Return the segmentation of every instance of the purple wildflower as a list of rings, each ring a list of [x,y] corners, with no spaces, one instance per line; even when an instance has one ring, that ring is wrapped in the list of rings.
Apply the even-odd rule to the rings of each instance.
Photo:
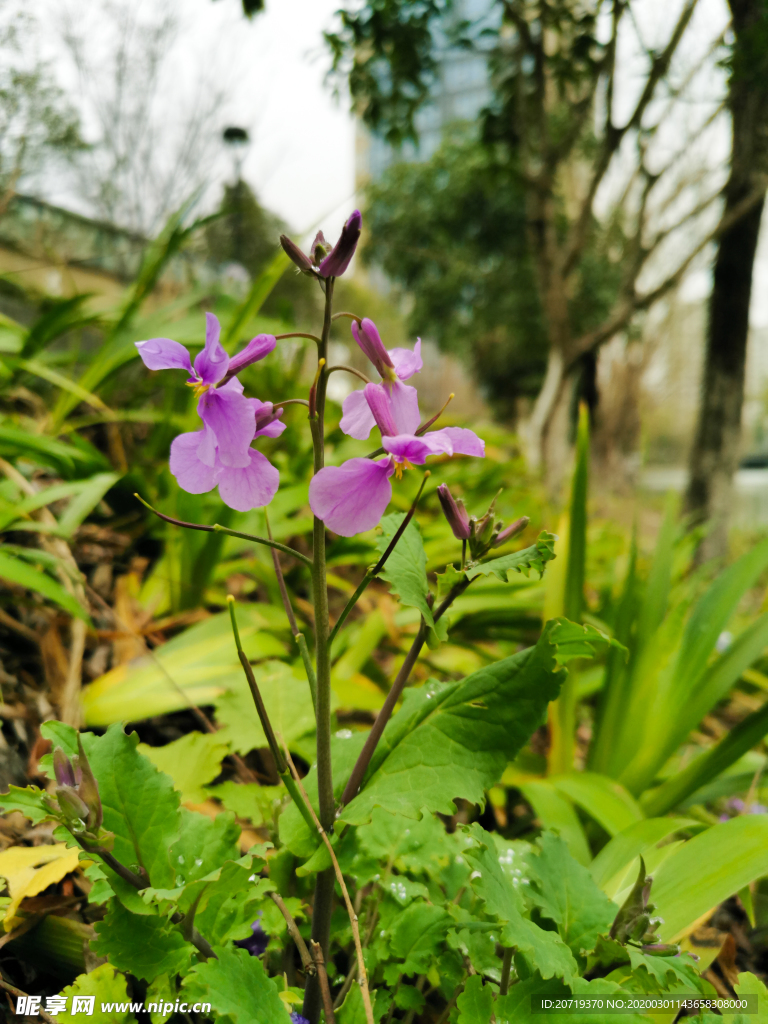
[[[261,956],[266,950],[269,940],[269,935],[264,932],[260,922],[261,912],[257,920],[252,923],[251,927],[252,935],[240,940],[235,940],[233,944],[237,947],[245,949],[253,956]]]
[[[310,1024],[309,1020],[295,1011],[290,1014],[292,1024]]]
[[[375,324],[370,319],[364,318],[358,327],[357,321],[352,321],[351,330],[356,342],[378,371],[382,385],[387,391],[404,424],[411,424],[414,431],[420,422],[416,388],[403,384],[423,368],[421,353],[421,342],[418,338],[412,351],[402,348],[387,350],[384,346]],[[344,400],[341,424],[341,430],[358,440],[366,440],[377,423],[363,390],[353,392]]]
[[[360,211],[355,210],[347,220],[336,245],[332,247],[327,243],[322,232],[317,232],[308,257],[287,235],[280,235],[281,245],[292,262],[305,274],[322,278],[339,277],[346,271],[357,247],[361,232],[362,218]]]
[[[205,348],[196,356],[193,367],[188,350],[179,343],[165,337],[135,343],[140,355],[147,368],[154,370],[178,368],[190,372],[188,382],[199,400],[197,411],[203,422],[203,430],[179,435],[171,444],[170,468],[181,488],[192,494],[206,493],[218,485],[220,495],[224,503],[240,512],[268,504],[278,488],[279,473],[261,453],[251,448],[252,441],[259,436],[277,437],[285,429],[271,403],[245,398],[242,385],[235,374],[248,365],[263,358],[274,349],[277,340],[271,335],[259,335],[231,360],[221,345],[219,320],[211,313],[206,313],[207,324]]]
[[[382,436],[382,445],[389,456],[376,461],[364,458],[352,458],[339,467],[325,467],[314,476],[310,484],[309,495],[312,511],[330,529],[342,536],[350,536],[373,528],[380,520],[391,498],[390,478],[394,473],[400,479],[403,469],[413,465],[422,465],[428,456],[438,454],[484,456],[484,442],[471,430],[453,427],[428,432],[418,437],[415,432],[420,420],[418,404],[399,400],[401,393],[382,384],[367,384],[361,393]],[[414,388],[403,388],[415,392]]]

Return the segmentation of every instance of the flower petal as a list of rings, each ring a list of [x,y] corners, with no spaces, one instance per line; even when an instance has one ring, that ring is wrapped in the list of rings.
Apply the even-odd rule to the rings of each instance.
[[[393,436],[400,432],[396,424],[394,412],[389,390],[382,384],[367,383],[362,391],[364,395],[382,436]]]
[[[267,505],[272,499],[278,488],[279,482],[279,472],[262,453],[252,449],[248,449],[249,462],[247,466],[242,468],[225,467],[221,469],[218,480],[220,497],[225,504],[232,508],[242,512]]]
[[[203,393],[198,404],[198,413],[206,426],[214,433],[218,451],[218,456],[223,466],[244,468],[249,464],[248,452],[255,433],[255,420],[254,411],[249,402],[242,394],[222,388],[210,389]]]
[[[442,454],[454,454],[450,441],[446,438],[434,439],[435,432],[420,437],[410,434],[401,434],[394,437],[382,437],[382,446],[399,461],[405,460],[414,465],[422,465],[429,455]]]
[[[328,256],[320,262],[319,271],[320,276],[325,278],[341,276],[346,270],[353,256],[361,234],[362,218],[360,211],[356,210],[350,215],[343,228],[340,236],[336,244]]]
[[[195,357],[194,368],[202,382],[206,384],[214,384],[221,380],[227,372],[229,365],[229,357],[220,342],[220,325],[216,316],[208,311],[206,315],[206,339],[204,349]]]
[[[485,442],[469,429],[456,427],[447,427],[437,431],[428,432],[425,436],[435,439],[440,435],[448,438],[452,446],[454,455],[468,455],[482,458],[485,454]]]
[[[254,438],[262,436],[275,438],[281,435],[287,427],[279,418],[283,414],[283,409],[278,409],[277,413],[273,415],[274,406],[272,402],[262,402],[257,399],[247,399],[255,415],[255,428]]]
[[[198,453],[203,437],[204,431],[180,434],[173,440],[170,450],[170,469],[181,488],[189,493],[196,494],[205,493],[213,489],[216,483],[216,471],[213,465],[206,465],[200,458]]]
[[[375,323],[368,318],[363,318],[359,326],[356,320],[351,322],[351,331],[358,345],[377,370],[383,379],[392,379],[394,365],[389,354],[384,346]]]
[[[414,434],[421,420],[418,403],[418,393],[414,387],[403,384],[399,379],[392,383],[384,385],[389,394],[393,417],[397,434]]]
[[[394,471],[393,460],[386,458],[378,461],[362,458],[354,458],[337,467],[325,467],[314,476],[309,487],[310,505],[314,514],[325,523],[326,527],[341,536],[349,537],[373,528],[380,520],[390,500],[392,491],[389,478]]]
[[[151,370],[158,370],[176,368],[183,369],[191,373],[192,367],[190,355],[186,348],[178,342],[165,338],[156,338],[135,343],[136,347],[143,362]]]
[[[230,360],[227,372],[231,374],[237,373],[245,367],[262,359],[274,350],[276,343],[275,335],[261,334],[252,339],[243,350],[238,353]]]
[[[340,424],[342,431],[355,439],[364,440],[368,438],[372,429],[375,425],[375,420],[367,401],[363,390],[351,392],[344,400],[342,406],[343,414]]]
[[[421,339],[417,339],[413,351],[403,348],[395,348],[389,351],[390,356],[398,378],[403,381],[407,380],[420,371],[423,367],[423,361],[421,357]]]

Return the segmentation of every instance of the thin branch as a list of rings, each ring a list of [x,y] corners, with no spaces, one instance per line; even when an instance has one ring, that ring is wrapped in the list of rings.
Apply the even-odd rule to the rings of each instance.
[[[360,325],[363,319],[353,313],[342,311],[335,314],[331,317],[331,320],[334,321],[340,318],[348,318],[355,321]]]
[[[389,557],[402,536],[416,511],[417,506],[427,480],[432,475],[428,469],[425,473],[416,496],[408,512],[392,538],[389,544],[376,565],[367,571],[361,582],[345,606],[329,635],[329,645],[331,644],[348,616],[367,587],[374,577],[378,575],[384,567]]]
[[[509,988],[512,961],[513,957],[514,949],[507,946],[504,950],[502,964],[499,993],[502,996],[507,995]]]
[[[367,1024],[374,1024],[374,1019],[370,996],[366,967],[360,938],[358,918],[349,895],[340,867],[331,843],[314,810],[296,770],[287,747],[284,746],[285,755],[298,788],[314,821],[315,826],[328,851],[333,864],[335,874],[344,899],[349,917],[355,945],[358,965],[359,981],[362,992]]]
[[[297,550],[278,542],[233,530],[223,527],[218,524],[210,525],[195,524],[183,521],[167,516],[154,508],[137,493],[133,493],[135,497],[148,509],[159,518],[173,525],[184,528],[208,532],[218,532],[267,546],[283,552],[310,566],[312,565],[311,559]]]
[[[28,994],[9,983],[0,977],[0,988],[19,998],[29,999]],[[40,1008],[36,1013],[48,1024],[57,1024],[56,1019]]]
[[[294,338],[304,338],[312,340],[321,345],[321,339],[314,334],[301,332],[290,332],[284,334],[276,335],[276,340],[280,340]]]
[[[372,383],[370,379],[362,372],[350,366],[342,364],[340,364],[329,367],[327,373],[329,374],[338,371],[345,371],[356,376],[366,383]]]
[[[280,911],[285,920],[289,932],[296,946],[300,956],[305,973],[310,974],[314,973],[316,969],[315,963],[300,932],[297,924],[280,895],[274,891],[270,891],[267,895],[271,898]]]
[[[321,945],[317,942],[311,939],[312,952],[318,978],[324,1008],[326,1024],[335,1024],[335,1019],[334,1010],[327,973],[326,967]],[[370,1024],[374,1024],[371,1020]]]
[[[307,400],[296,398],[291,399],[287,399],[273,404],[273,409],[281,408],[290,405],[301,405],[307,407],[309,404]]]

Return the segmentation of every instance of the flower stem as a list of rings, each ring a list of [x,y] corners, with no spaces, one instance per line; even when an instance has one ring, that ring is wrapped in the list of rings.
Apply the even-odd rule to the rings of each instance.
[[[343,364],[339,364],[329,367],[328,372],[329,374],[336,371],[344,371],[356,376],[367,384],[367,383],[371,383],[370,378],[360,371],[350,366]]]
[[[280,551],[303,562],[310,567],[313,561],[300,552],[286,545],[264,538],[232,530],[218,524],[210,525],[196,524],[183,521],[170,517],[158,511],[137,493],[133,493],[135,497],[148,509],[159,518],[171,524],[179,527],[207,532],[218,532],[264,545]]]
[[[385,727],[391,716],[420,653],[427,636],[427,627],[423,618],[419,630],[381,709],[378,714],[343,792],[340,804],[344,807],[356,796]],[[440,618],[450,605],[469,585],[471,581],[465,578],[454,586],[435,611],[433,618],[435,622]]]
[[[325,830],[332,832],[335,814],[331,756],[331,696],[330,673],[329,621],[326,568],[325,527],[323,521],[315,516],[313,526],[312,588],[314,608],[317,693],[316,710],[316,755],[320,822]],[[324,467],[324,417],[327,382],[327,357],[332,318],[334,279],[328,278],[325,285],[325,302],[322,334],[318,349],[318,374],[310,394],[310,426],[313,440],[314,474]],[[334,875],[331,869],[318,873],[314,894],[312,928],[312,940],[318,943],[326,960],[329,954],[331,916],[333,905]],[[305,992],[304,1015],[313,1024],[317,1024],[320,1012],[320,994],[317,978],[310,978]]]
[[[426,470],[417,494],[409,510],[377,564],[368,570],[362,580],[342,611],[329,636],[329,645],[332,645],[333,641],[346,619],[373,578],[379,574],[384,567],[390,555],[405,531],[414,514],[425,484],[432,472]]]

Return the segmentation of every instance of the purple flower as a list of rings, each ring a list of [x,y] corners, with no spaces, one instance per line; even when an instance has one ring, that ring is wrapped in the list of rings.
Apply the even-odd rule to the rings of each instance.
[[[291,1020],[293,1024],[310,1024],[309,1020],[298,1013],[294,1011],[290,1015]]]
[[[252,935],[240,940],[235,940],[233,944],[237,947],[245,949],[253,956],[261,956],[266,950],[269,940],[269,935],[264,932],[260,922],[261,912],[259,912],[259,918],[251,924]]]
[[[405,467],[423,464],[428,456],[438,454],[484,456],[484,442],[468,429],[451,427],[425,433],[421,437],[415,434],[420,418],[417,402],[401,401],[402,392],[388,388],[386,384],[367,384],[361,393],[382,436],[382,445],[389,456],[376,461],[364,458],[352,458],[339,467],[324,467],[313,478],[308,489],[312,512],[337,534],[347,537],[373,528],[380,520],[391,498],[390,477],[395,474],[400,478]],[[403,391],[415,393],[415,389],[403,387]]]
[[[221,345],[219,320],[208,312],[205,347],[196,357],[193,366],[187,348],[170,339],[160,338],[135,343],[140,355],[147,368],[154,370],[180,368],[191,373],[187,384],[193,388],[198,401],[197,411],[203,422],[203,430],[179,435],[171,444],[170,467],[181,488],[193,494],[206,493],[218,485],[220,495],[225,504],[241,512],[268,504],[277,489],[280,474],[261,453],[251,448],[252,441],[259,436],[276,437],[285,429],[271,403],[245,398],[242,385],[234,374],[265,356],[275,348],[275,336],[260,335],[251,340],[243,350],[231,359]]]
[[[346,271],[357,247],[361,232],[362,218],[360,211],[356,210],[349,217],[335,246],[331,247],[326,241],[322,232],[318,232],[313,242],[309,257],[286,235],[280,235],[280,241],[283,249],[295,265],[305,274],[322,278],[339,277]]]
[[[388,351],[384,346],[375,324],[370,319],[364,318],[359,326],[356,321],[352,321],[351,330],[356,342],[376,368],[395,408],[404,424],[414,431],[420,422],[416,389],[403,383],[421,370],[423,366],[420,351],[422,342],[418,338],[413,350],[397,348]],[[367,439],[376,422],[363,390],[352,392],[343,402],[343,414],[340,426],[345,433],[359,440]]]

